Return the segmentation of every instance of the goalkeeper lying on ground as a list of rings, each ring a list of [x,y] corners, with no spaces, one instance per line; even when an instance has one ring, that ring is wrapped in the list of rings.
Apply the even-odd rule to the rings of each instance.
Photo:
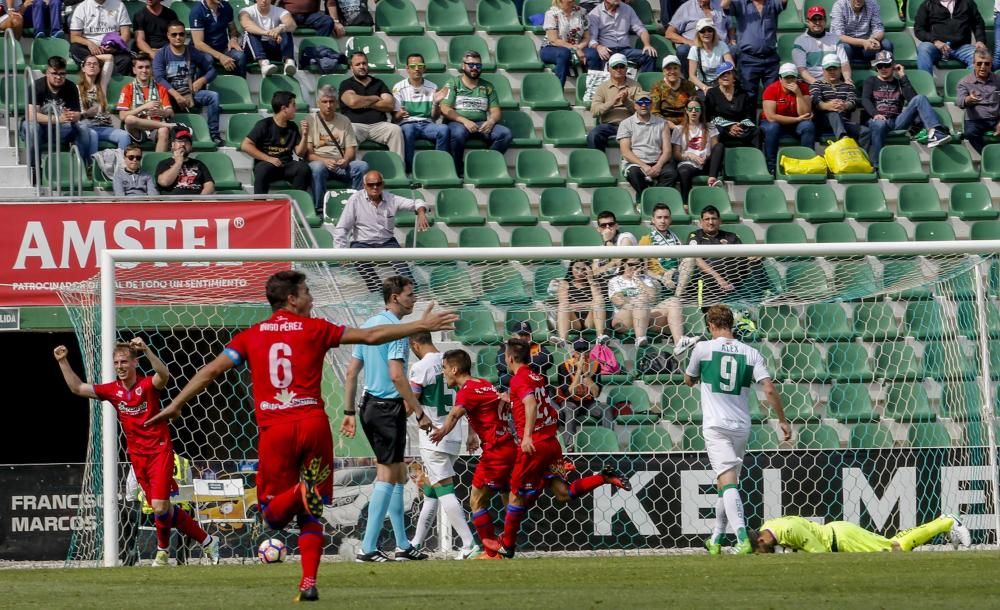
[[[774,553],[776,545],[793,550],[811,553],[848,552],[910,551],[941,534],[948,534],[951,542],[956,549],[960,546],[967,547],[971,544],[970,531],[953,515],[944,515],[932,521],[898,533],[891,539],[868,531],[855,524],[843,521],[836,521],[823,525],[798,516],[788,516],[772,519],[763,523],[759,531],[749,530],[748,535],[756,553]]]

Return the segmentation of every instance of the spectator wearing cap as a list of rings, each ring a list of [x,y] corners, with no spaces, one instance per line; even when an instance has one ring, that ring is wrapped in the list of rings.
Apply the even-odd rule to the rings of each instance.
[[[880,51],[872,62],[876,74],[863,82],[862,103],[863,108],[862,123],[866,121],[870,132],[869,159],[874,167],[878,168],[880,151],[889,132],[893,130],[906,130],[918,119],[928,131],[928,147],[935,147],[950,140],[951,135],[931,106],[925,96],[917,94],[909,80],[902,65],[894,63],[892,55],[889,51]]]
[[[729,20],[722,8],[720,0],[687,0],[679,7],[670,20],[665,33],[665,37],[674,43],[679,58],[685,63],[688,59],[688,54],[691,48],[697,45],[700,33],[706,22],[716,30],[716,40],[730,40],[735,41],[735,30],[729,27]],[[690,76],[686,62],[683,67],[686,76]]]
[[[582,331],[588,328],[594,329],[598,334],[598,343],[605,343],[610,339],[605,331],[606,323],[605,301],[600,284],[593,275],[592,264],[584,260],[572,261],[565,278],[558,282],[557,336],[553,342],[561,345],[567,342],[570,330]]]
[[[717,67],[718,84],[711,88],[705,96],[705,110],[711,123],[717,127],[721,144],[725,146],[757,146],[756,99],[747,92],[736,87],[735,67],[730,63],[725,61]]]
[[[192,132],[186,127],[180,127],[175,131],[171,158],[162,160],[156,167],[156,185],[162,195],[186,196],[209,195],[215,192],[214,180],[209,170],[200,160],[189,157],[192,150]]]
[[[627,77],[627,58],[621,54],[613,54],[609,60],[610,78],[597,87],[593,94],[590,110],[597,123],[590,131],[587,138],[589,148],[605,150],[609,139],[615,135],[621,122],[634,112],[634,98],[641,90],[637,82]]]
[[[241,143],[241,150],[255,159],[253,170],[254,186],[254,194],[267,194],[275,181],[288,180],[293,189],[308,191],[310,187],[311,170],[308,164],[305,160],[308,148],[307,141],[309,126],[308,120],[303,119],[300,126],[295,123],[296,103],[296,96],[288,91],[276,91],[272,97],[271,103],[273,115],[257,122]],[[300,158],[294,160],[293,154]]]
[[[802,146],[812,149],[815,145],[815,128],[812,118],[812,101],[807,84],[799,80],[799,72],[794,64],[786,63],[779,68],[780,79],[766,88],[763,94],[760,126],[764,140],[764,150],[768,169],[771,173],[775,171],[779,142],[782,135],[793,135],[799,138]]]
[[[589,20],[586,11],[577,4],[576,0],[553,0],[552,5],[546,12],[542,26],[545,34],[540,51],[540,58],[543,62],[555,65],[555,74],[563,85],[572,66],[600,62],[596,49],[590,47]]]
[[[834,135],[834,139],[838,140],[846,135],[858,139],[862,133],[860,124],[850,120],[857,105],[857,97],[855,85],[844,82],[841,73],[841,65],[839,57],[834,54],[827,54],[823,60],[823,77],[811,84],[809,89],[815,115],[815,122],[822,128],[828,126]]]
[[[551,352],[544,346],[536,342],[532,338],[533,328],[530,322],[526,320],[513,322],[509,329],[513,337],[530,342],[530,361],[528,365],[532,372],[547,376],[554,363]],[[497,355],[496,365],[499,381],[499,386],[506,391],[509,387],[511,375],[506,365],[503,349]]]
[[[831,19],[830,32],[839,37],[840,45],[847,55],[849,61],[871,61],[879,50],[893,51],[892,42],[884,38],[884,27],[881,17],[878,0],[837,0],[831,10],[830,21]]]
[[[734,61],[728,45],[720,39],[717,31],[711,20],[706,18],[698,22],[697,38],[688,55],[688,73],[692,82],[702,93],[701,98],[716,83],[718,66],[724,62],[732,64]]]
[[[666,120],[671,130],[683,121],[687,101],[696,94],[696,88],[694,84],[681,76],[681,67],[679,58],[675,55],[668,55],[663,60],[663,79],[656,82],[651,89],[650,94],[653,101],[652,112]]]
[[[582,424],[590,418],[599,419],[600,425],[609,428],[613,427],[613,418],[610,407],[599,403],[597,399],[601,392],[600,373],[600,362],[589,357],[591,346],[589,342],[583,339],[577,339],[572,345],[572,353],[557,367],[556,386],[556,400],[559,406],[559,414],[564,426],[564,442],[567,447],[571,447],[574,439]]]
[[[795,39],[792,51],[792,58],[801,78],[807,84],[811,84],[823,76],[822,59],[829,54],[836,54],[840,59],[842,66],[842,73],[845,81],[851,82],[851,73],[849,61],[846,52],[840,45],[838,36],[826,30],[826,13],[824,8],[818,4],[808,9],[807,14],[807,26],[806,31]]]
[[[636,193],[636,201],[640,199],[642,193],[648,186],[674,186],[678,176],[673,160],[669,129],[665,120],[651,112],[652,98],[647,92],[640,92],[635,98],[635,114],[623,120],[618,129],[617,136],[622,158],[621,168],[623,174]]]
[[[602,68],[602,62],[608,61],[615,54],[623,54],[629,62],[636,64],[641,72],[654,71],[654,59],[657,53],[644,26],[632,8],[619,0],[604,0],[588,14],[590,36],[589,46],[596,51],[596,56],[588,54],[588,68],[598,70]],[[630,32],[638,36],[644,46],[641,50],[633,48],[629,39]]]
[[[985,43],[986,37],[984,20],[974,0],[924,0],[917,11],[913,29],[915,38],[921,42],[917,46],[917,68],[932,74],[935,66],[943,59],[954,59],[963,63],[969,68],[973,68],[973,56],[976,49],[987,49]]]
[[[964,135],[977,152],[981,153],[984,146],[984,135],[989,132],[994,136],[1000,136],[1000,78],[991,71],[991,58],[986,50],[977,50],[974,55],[974,64],[973,73],[961,79],[957,84],[956,97],[956,105],[965,111],[964,126]]]
[[[725,149],[718,141],[718,128],[708,122],[703,108],[704,104],[698,97],[689,100],[685,110],[687,114],[685,122],[672,130],[671,141],[673,158],[676,163],[682,201],[686,204],[695,176],[708,174],[707,186],[724,186],[718,177],[724,160]]]
[[[741,88],[755,104],[762,84],[766,86],[778,79],[779,59],[776,52],[777,46],[777,23],[779,14],[784,10],[788,0],[721,0],[720,6],[727,11],[736,25],[737,54],[739,58]]]

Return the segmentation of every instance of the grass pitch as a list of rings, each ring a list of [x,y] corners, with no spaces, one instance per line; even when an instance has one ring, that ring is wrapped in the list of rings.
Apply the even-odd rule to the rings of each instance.
[[[1000,552],[920,553],[907,554],[782,555],[741,557],[667,556],[518,559],[504,562],[448,561],[396,564],[323,563],[319,574],[320,607],[353,608],[496,608],[601,609],[729,607],[770,608],[782,607],[895,608],[1000,608],[1000,589],[995,578]],[[0,607],[9,608],[253,608],[291,606],[300,572],[297,562],[278,565],[236,565],[151,568],[25,570],[0,570]]]

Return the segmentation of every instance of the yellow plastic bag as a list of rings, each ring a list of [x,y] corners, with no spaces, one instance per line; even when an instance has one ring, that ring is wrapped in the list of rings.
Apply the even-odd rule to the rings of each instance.
[[[864,150],[852,138],[844,137],[837,141],[829,143],[825,151],[825,158],[831,172],[835,174],[871,174],[874,170]]]
[[[827,163],[822,156],[817,155],[809,159],[800,159],[783,155],[780,159],[780,164],[785,174],[792,175],[815,174],[825,175],[828,170]]]

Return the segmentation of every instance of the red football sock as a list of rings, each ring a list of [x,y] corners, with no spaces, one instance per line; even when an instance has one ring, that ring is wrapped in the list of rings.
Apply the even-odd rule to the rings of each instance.
[[[264,517],[268,525],[273,529],[283,529],[290,521],[304,510],[302,495],[300,484],[298,484],[272,498],[268,503],[264,512]]]
[[[158,549],[165,550],[169,549],[170,545],[170,538],[172,527],[172,516],[170,510],[162,515],[155,515],[155,530],[157,541],[157,545]]]
[[[510,550],[515,548],[518,534],[521,523],[527,515],[527,508],[519,506],[508,504],[506,511],[503,535],[501,541],[504,547]]]
[[[192,539],[202,544],[206,543],[209,537],[200,525],[181,507],[173,507],[174,516],[173,523],[177,530]]]
[[[604,477],[598,473],[590,476],[583,477],[572,482],[570,485],[569,493],[574,498],[578,498],[590,492],[604,484]]]
[[[300,530],[298,541],[299,550],[301,557],[302,580],[300,582],[300,591],[315,586],[324,543],[323,529],[316,517],[299,515],[298,519]]]
[[[474,513],[472,517],[473,523],[482,542],[488,539],[496,539],[496,530],[491,516],[487,508]]]

